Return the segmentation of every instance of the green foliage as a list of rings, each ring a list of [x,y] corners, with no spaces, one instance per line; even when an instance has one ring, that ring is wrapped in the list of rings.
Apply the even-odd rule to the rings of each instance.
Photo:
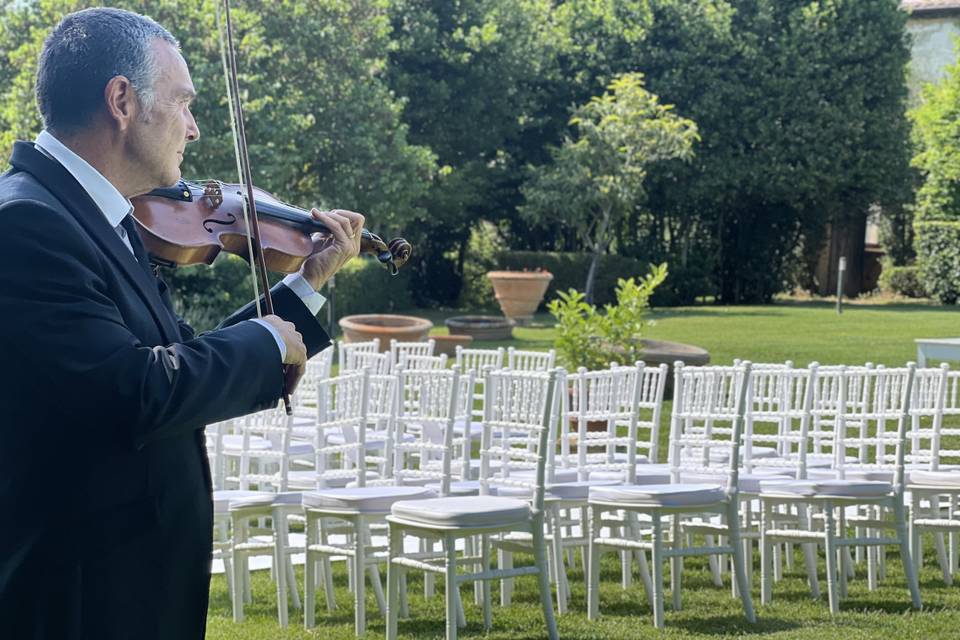
[[[591,369],[605,368],[610,363],[631,364],[643,358],[641,338],[650,297],[667,276],[667,264],[662,264],[653,268],[639,282],[632,278],[619,280],[616,292],[617,304],[605,304],[603,313],[599,312],[597,307],[586,302],[584,294],[573,289],[566,292],[559,292],[558,297],[549,303],[548,308],[557,321],[557,335],[555,346],[562,363],[572,370],[582,366]]]
[[[889,262],[884,264],[879,279],[879,287],[884,291],[911,298],[922,298],[928,296],[921,282],[919,269],[916,265],[902,266],[896,266]]]
[[[542,96],[542,78],[554,59],[550,0],[461,0],[455,3],[432,0],[390,0],[391,45],[387,75],[391,89],[407,101],[403,116],[413,142],[428,147],[436,153],[440,169],[422,201],[423,210],[408,233],[417,250],[414,266],[421,281],[429,280],[431,285],[417,288],[418,301],[452,304],[456,300],[463,280],[471,228],[483,217],[494,221],[504,214],[502,203],[516,200],[518,164],[510,154],[519,135],[537,119],[532,113]]]
[[[463,284],[458,303],[459,308],[472,310],[495,309],[496,305],[492,283],[486,276],[487,272],[501,268],[498,258],[503,252],[504,243],[496,228],[491,223],[482,223],[472,230],[464,264]]]
[[[918,151],[912,161],[921,173],[923,182],[917,193],[914,220],[915,243],[921,283],[928,293],[944,304],[955,304],[960,297],[960,63],[948,68],[946,77],[938,84],[929,86],[923,94],[923,103],[912,112],[915,140]]]
[[[610,248],[615,229],[632,209],[642,203],[644,196],[643,183],[650,165],[661,161],[692,158],[694,144],[699,138],[695,123],[672,113],[672,106],[660,104],[658,97],[644,89],[642,74],[628,73],[619,76],[609,84],[608,91],[576,109],[570,123],[577,128],[577,140],[567,138],[561,147],[553,151],[553,163],[534,169],[530,181],[522,188],[527,202],[520,211],[534,222],[551,222],[572,228],[594,257],[586,278],[585,299],[592,301],[598,258]]]
[[[373,259],[356,259],[346,263],[335,278],[335,310],[337,319],[350,314],[375,313],[389,313],[406,310],[414,307],[411,295],[411,272],[402,268],[396,276],[391,276],[387,270]]]

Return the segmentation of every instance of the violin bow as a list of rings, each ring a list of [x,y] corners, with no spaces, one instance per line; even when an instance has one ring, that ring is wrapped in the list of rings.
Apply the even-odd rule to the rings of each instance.
[[[263,256],[259,222],[254,195],[252,174],[245,131],[232,29],[229,0],[223,0],[222,5],[224,16],[226,35],[225,44],[223,37],[223,29],[220,30],[221,46],[234,141],[240,181],[246,187],[246,198],[244,210],[245,221],[250,232],[247,236],[251,270],[258,317],[263,317],[263,310],[269,315],[274,314],[270,286]],[[286,415],[293,415],[289,392],[286,386],[286,366],[284,369],[282,396]],[[258,282],[263,293],[263,309],[261,309]]]

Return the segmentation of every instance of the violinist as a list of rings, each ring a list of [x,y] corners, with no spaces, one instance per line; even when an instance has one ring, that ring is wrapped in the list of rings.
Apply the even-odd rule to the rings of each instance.
[[[207,424],[276,405],[285,386],[289,392],[305,360],[331,343],[315,316],[324,300],[316,290],[359,250],[363,215],[347,211],[310,212],[331,234],[321,248],[272,290],[275,314],[256,319],[253,302],[230,316],[215,330],[199,336],[174,312],[166,287],[154,274],[131,214],[133,197],[177,183],[184,154],[201,133],[189,109],[196,92],[175,37],[151,19],[127,11],[99,8],[70,14],[48,35],[40,55],[35,91],[45,129],[34,142],[16,142],[9,169],[0,182],[0,352],[3,368],[0,408],[0,635],[10,638],[191,639],[204,637],[212,546],[211,485],[202,429]]]

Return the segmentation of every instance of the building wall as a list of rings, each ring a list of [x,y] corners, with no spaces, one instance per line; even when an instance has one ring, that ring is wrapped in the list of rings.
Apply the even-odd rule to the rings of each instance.
[[[907,29],[913,39],[908,82],[912,101],[917,101],[920,88],[929,83],[936,83],[945,76],[945,68],[956,61],[955,41],[960,35],[960,11],[955,15],[911,16],[907,24]]]

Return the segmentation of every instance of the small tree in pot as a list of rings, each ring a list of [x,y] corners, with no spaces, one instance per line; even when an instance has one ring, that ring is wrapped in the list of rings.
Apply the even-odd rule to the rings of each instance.
[[[573,289],[566,292],[558,292],[559,297],[549,302],[548,309],[557,321],[557,336],[555,344],[561,363],[573,371],[582,366],[592,370],[605,368],[612,362],[628,365],[642,359],[643,344],[641,338],[644,325],[648,323],[645,317],[649,309],[649,298],[668,275],[667,264],[662,264],[652,268],[649,273],[638,281],[633,278],[619,279],[616,291],[617,303],[605,305],[602,312],[595,306],[586,302],[584,294]]]

